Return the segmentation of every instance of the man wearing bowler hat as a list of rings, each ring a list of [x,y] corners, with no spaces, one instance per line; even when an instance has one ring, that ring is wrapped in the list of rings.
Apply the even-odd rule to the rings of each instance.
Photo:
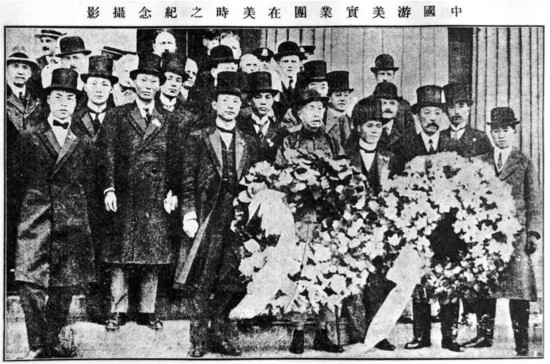
[[[450,146],[454,150],[460,155],[464,157],[469,158],[489,152],[492,148],[491,144],[485,132],[472,128],[469,124],[471,106],[473,102],[470,97],[465,86],[456,83],[452,83],[443,87],[445,96],[446,104],[445,110],[448,116],[450,123],[450,127],[440,133],[443,135],[448,136],[451,141]]]
[[[79,74],[86,72],[88,65],[88,57],[92,52],[86,48],[83,39],[77,36],[67,36],[59,39],[59,53],[55,56],[61,59],[61,67],[74,70]],[[83,90],[84,83],[79,79],[78,89]]]
[[[16,145],[17,159],[11,165],[14,169],[10,174],[19,176],[19,182],[24,190],[17,232],[16,268],[15,277],[20,284],[20,295],[25,317],[30,352],[22,359],[32,359],[75,355],[59,346],[58,334],[67,322],[72,295],[86,289],[88,284],[94,280],[94,254],[90,231],[87,198],[94,159],[94,150],[91,140],[72,128],[72,114],[76,106],[77,83],[78,75],[74,70],[57,69],[52,72],[52,84],[46,90],[50,113],[30,129],[21,133]]]
[[[393,151],[397,143],[404,134],[396,125],[396,121],[399,105],[403,98],[397,95],[397,88],[392,82],[382,82],[378,83],[370,99],[374,99],[380,101],[382,106],[382,115],[383,129],[379,144],[386,149],[390,151]]]
[[[161,106],[155,101],[155,96],[164,80],[164,76],[161,72],[161,57],[151,53],[140,54],[138,68],[129,73],[135,84],[137,97],[135,102],[108,110],[98,136],[98,145],[101,156],[101,168],[105,208],[109,212],[115,228],[111,240],[102,246],[102,262],[110,265],[111,281],[111,312],[106,322],[106,329],[110,331],[118,330],[126,321],[129,293],[129,276],[141,272],[138,324],[145,325],[154,330],[161,330],[163,325],[155,312],[159,270],[172,263],[172,251],[167,232],[168,215],[176,208],[172,200],[166,197],[171,194],[169,177],[171,166],[167,165],[167,154],[168,134],[170,119],[158,110]]]
[[[285,41],[278,46],[277,52],[273,57],[277,63],[280,76],[281,85],[280,86],[281,92],[279,96],[279,100],[286,110],[292,107],[296,93],[298,89],[297,84],[303,84],[303,74],[300,72],[301,68],[301,63],[305,58],[304,54],[303,54],[297,44],[291,41]]]
[[[374,67],[371,67],[371,71],[374,75],[377,84],[384,82],[394,83],[395,73],[400,69],[394,65],[394,60],[392,56],[388,54],[381,54],[376,57]],[[395,121],[395,127],[397,127],[401,133],[408,134],[416,134],[415,124],[414,119],[411,114],[410,104],[407,100],[401,99]]]
[[[496,306],[496,298],[504,298],[509,299],[509,307],[515,342],[515,348],[518,356],[529,356],[529,312],[530,301],[536,301],[537,297],[534,272],[530,256],[535,252],[540,242],[542,230],[541,201],[540,188],[536,180],[534,167],[532,161],[514,146],[517,130],[517,126],[521,123],[516,118],[512,109],[508,107],[497,107],[491,110],[491,136],[495,145],[494,149],[487,153],[476,157],[488,163],[487,168],[493,169],[500,180],[504,181],[510,185],[512,196],[515,202],[518,220],[524,228],[514,243],[514,250],[509,265],[499,274],[499,285],[495,296],[479,300],[476,309],[476,313],[479,327],[477,337],[468,343],[467,347],[492,347]]]

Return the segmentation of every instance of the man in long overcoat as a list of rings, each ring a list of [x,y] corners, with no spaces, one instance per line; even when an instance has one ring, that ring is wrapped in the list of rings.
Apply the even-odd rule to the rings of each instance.
[[[140,297],[138,324],[145,325],[154,330],[162,330],[162,323],[155,313],[156,295],[160,268],[172,262],[172,248],[167,235],[167,223],[168,215],[174,207],[165,202],[169,195],[167,144],[170,119],[158,110],[154,98],[163,77],[160,70],[161,58],[153,54],[141,54],[138,69],[132,71],[131,76],[135,81],[137,97],[135,102],[117,107],[108,111],[98,138],[101,161],[106,210],[113,212],[115,230],[111,240],[102,246],[102,261],[111,265],[111,313],[106,323],[106,330],[116,330],[125,323],[128,306],[128,277],[137,269],[141,270]]]
[[[523,229],[514,243],[514,251],[509,264],[504,271],[500,273],[498,289],[495,298],[509,298],[510,312],[514,335],[517,355],[522,356],[527,356],[529,352],[528,346],[529,316],[529,301],[537,300],[534,272],[530,257],[536,250],[542,231],[542,219],[540,205],[541,198],[539,188],[535,179],[533,163],[530,159],[513,146],[516,130],[516,125],[520,123],[515,117],[512,109],[505,107],[496,107],[491,112],[491,135],[495,144],[495,149],[478,157],[493,166],[498,177],[512,186],[512,196],[515,202],[517,217]],[[478,344],[470,347],[490,347],[493,341],[494,321],[496,306],[496,299],[480,300],[476,313],[478,318],[483,322],[486,332],[474,341]]]
[[[243,297],[245,292],[240,278],[239,265],[239,246],[230,229],[230,224],[234,217],[233,200],[238,194],[239,186],[238,182],[247,171],[256,161],[259,155],[259,147],[255,138],[242,132],[236,125],[236,119],[241,106],[241,95],[236,72],[221,72],[218,76],[215,100],[212,105],[217,115],[211,126],[191,133],[185,143],[183,159],[183,181],[180,198],[184,232],[194,240],[190,249],[181,248],[175,280],[175,287],[183,290],[192,298],[193,312],[190,336],[192,347],[190,354],[193,357],[202,357],[207,350],[233,356],[240,356],[240,351],[231,340],[234,335],[233,325],[229,322],[229,313]],[[211,321],[211,335],[207,334],[208,321]]]
[[[20,296],[24,312],[30,351],[24,359],[34,359],[69,354],[61,352],[57,336],[66,323],[73,293],[87,286],[94,278],[94,262],[87,201],[94,158],[94,150],[90,139],[71,128],[71,116],[76,105],[77,72],[65,69],[53,70],[51,85],[45,90],[51,111],[47,117],[37,121],[34,127],[21,133],[17,143],[15,155],[17,159],[12,165],[15,170],[8,173],[17,173],[24,191],[17,230],[16,270],[15,277],[21,284]]]

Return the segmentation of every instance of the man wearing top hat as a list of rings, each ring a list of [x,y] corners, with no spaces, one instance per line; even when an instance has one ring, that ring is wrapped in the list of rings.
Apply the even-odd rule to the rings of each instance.
[[[384,149],[379,142],[384,132],[383,126],[384,118],[382,102],[376,99],[363,99],[353,108],[352,119],[355,126],[354,132],[347,144],[345,150],[351,164],[363,173],[367,179],[367,186],[374,195],[378,195],[386,181],[395,174],[396,159],[394,154]],[[370,324],[389,293],[395,287],[394,283],[386,279],[387,270],[381,262],[374,261],[377,271],[369,275],[366,285],[362,292],[345,300],[343,304],[342,315],[348,319],[349,344],[364,342]],[[374,346],[380,350],[393,351],[396,347],[385,338]]]
[[[328,92],[328,96],[329,98],[325,121],[325,129],[329,135],[337,139],[342,146],[345,146],[351,134],[352,128],[351,121],[347,114],[347,111],[349,107],[351,94],[354,89],[349,86],[349,73],[346,71],[334,71],[327,74]]]
[[[469,158],[489,152],[492,148],[491,144],[485,132],[472,128],[469,124],[471,106],[473,102],[470,97],[465,86],[453,83],[443,87],[445,96],[446,104],[445,110],[448,116],[450,123],[450,127],[440,133],[443,135],[448,136],[451,141],[450,147],[463,157]]]
[[[476,338],[469,342],[467,347],[491,347],[493,342],[494,323],[496,307],[496,298],[509,298],[509,307],[514,335],[516,352],[518,356],[529,356],[529,309],[530,301],[535,301],[537,297],[534,272],[530,256],[535,252],[539,244],[542,232],[541,199],[540,188],[536,180],[534,167],[532,161],[514,146],[517,131],[516,126],[521,123],[516,118],[512,109],[508,107],[497,107],[491,110],[491,136],[495,145],[494,149],[485,154],[476,157],[488,163],[487,168],[493,169],[500,180],[504,181],[512,187],[511,192],[516,206],[517,218],[524,228],[514,243],[514,250],[509,265],[499,274],[499,285],[494,297],[478,300],[476,308],[479,330]]]
[[[383,147],[387,150],[393,151],[401,137],[402,138],[404,134],[396,125],[397,124],[396,120],[398,112],[399,104],[402,100],[402,97],[398,96],[397,92],[397,88],[392,82],[382,82],[377,84],[373,94],[369,99],[372,99],[380,101],[382,106],[382,113],[383,131],[379,143]]]
[[[16,268],[15,277],[20,284],[20,297],[25,316],[30,352],[22,359],[32,359],[73,355],[59,346],[58,335],[67,321],[72,295],[86,288],[94,279],[94,254],[90,231],[87,198],[94,160],[94,150],[90,139],[72,128],[72,114],[76,106],[77,82],[78,75],[75,71],[66,69],[55,69],[52,75],[52,83],[46,90],[50,113],[38,121],[32,128],[22,132],[16,144],[16,160],[11,165],[18,176],[23,190],[23,196],[17,232]]]
[[[184,83],[187,79],[188,75],[185,71],[186,60],[184,56],[172,53],[167,53],[162,58],[161,70],[164,76],[164,81],[161,85],[156,101],[161,105],[164,110],[171,113],[184,114],[188,113],[180,96],[181,89]]]
[[[285,41],[278,46],[277,52],[273,57],[277,63],[281,84],[280,88],[281,92],[279,96],[279,100],[283,107],[287,110],[292,107],[297,90],[297,84],[303,84],[303,74],[300,72],[301,68],[301,61],[305,59],[304,55],[300,50],[297,44],[291,41]]]
[[[79,75],[85,73],[88,67],[88,57],[91,53],[91,51],[86,49],[84,42],[79,36],[67,36],[59,39],[59,53],[55,56],[61,59],[61,66],[64,68],[75,70]],[[78,90],[82,90],[85,84],[79,79]],[[44,76],[44,71],[42,75],[44,85],[48,83]]]
[[[394,83],[395,73],[400,69],[394,65],[394,60],[392,56],[388,54],[381,54],[376,57],[374,67],[371,67],[371,71],[374,75],[377,84],[384,82]],[[395,126],[401,133],[408,134],[416,134],[415,124],[414,119],[411,114],[410,103],[406,100],[400,99],[398,111],[395,119]]]
[[[138,68],[129,73],[135,84],[137,97],[135,102],[117,107],[108,111],[98,135],[98,144],[101,155],[101,169],[105,208],[110,213],[115,228],[111,240],[102,246],[102,262],[110,265],[111,281],[111,312],[106,322],[106,329],[112,331],[116,330],[125,323],[128,307],[128,288],[129,276],[141,271],[138,324],[145,325],[154,330],[161,330],[163,325],[155,312],[159,270],[172,262],[172,247],[167,235],[167,227],[168,215],[175,207],[171,200],[166,197],[171,194],[169,177],[172,166],[167,165],[167,146],[171,119],[158,110],[161,106],[155,101],[155,95],[159,90],[164,77],[161,71],[161,58],[154,54],[147,53],[140,55]]]
[[[233,201],[239,192],[239,180],[256,161],[259,156],[259,148],[255,138],[241,131],[237,125],[236,119],[241,105],[241,97],[237,75],[233,72],[219,72],[212,107],[216,112],[208,127],[192,132],[185,142],[183,150],[183,183],[181,189],[181,211],[183,218],[183,230],[193,241],[192,246],[180,250],[175,279],[175,288],[183,290],[192,300],[193,311],[191,321],[190,338],[192,346],[190,353],[190,357],[201,357],[208,351],[221,353],[225,355],[238,356],[241,352],[232,341],[235,336],[235,330],[229,319],[229,313],[244,296],[245,290],[240,278],[239,265],[239,247],[230,229],[230,225],[234,216]]]

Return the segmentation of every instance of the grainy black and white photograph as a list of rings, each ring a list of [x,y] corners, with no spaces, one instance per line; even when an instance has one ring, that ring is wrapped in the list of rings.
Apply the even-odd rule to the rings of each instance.
[[[543,114],[544,26],[433,26],[187,27],[175,27],[36,26],[4,25],[4,360],[89,359],[448,359],[543,358]]]

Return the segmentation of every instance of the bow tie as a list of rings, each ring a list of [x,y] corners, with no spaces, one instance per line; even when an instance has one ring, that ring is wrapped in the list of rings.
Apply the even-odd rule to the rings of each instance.
[[[133,92],[135,92],[135,88],[132,86],[125,86],[121,84],[120,85],[121,91],[124,92],[128,91],[129,90]]]
[[[53,121],[53,126],[56,127],[61,127],[66,130],[69,126],[69,122],[61,122],[55,119]]]
[[[228,129],[218,126],[217,125],[218,130],[222,133],[228,133],[233,134],[233,133],[235,129],[234,126],[232,129]]]
[[[88,112],[92,114],[98,115],[102,114],[106,112],[106,109],[104,109],[101,111],[99,111],[99,112],[88,107]]]
[[[362,147],[359,148],[364,152],[369,154],[373,154],[376,153],[377,149],[371,150],[367,150],[366,148]]]

